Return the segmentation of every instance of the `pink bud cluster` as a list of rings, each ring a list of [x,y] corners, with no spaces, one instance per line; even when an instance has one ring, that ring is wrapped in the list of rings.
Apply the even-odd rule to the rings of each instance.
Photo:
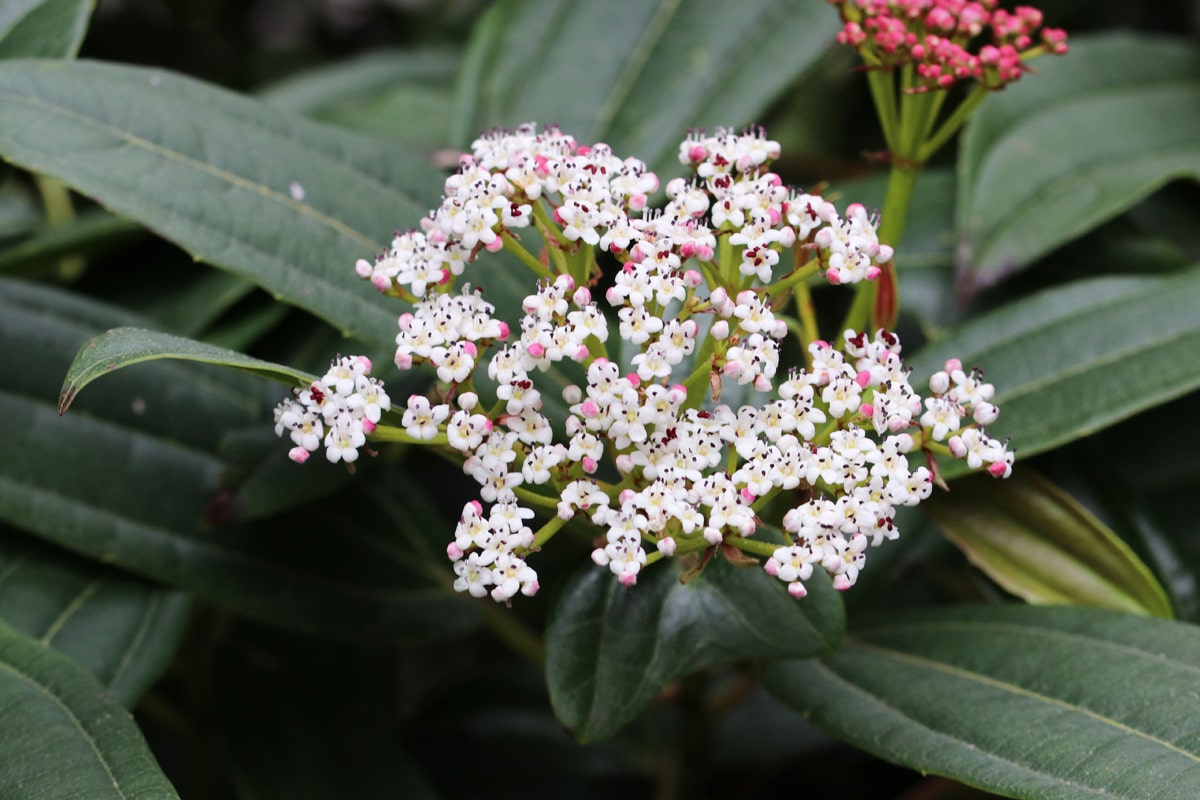
[[[281,436],[287,430],[294,445],[288,455],[296,463],[305,463],[311,454],[323,445],[327,459],[332,463],[342,461],[351,465],[357,458],[359,449],[364,447],[367,435],[374,431],[383,413],[391,408],[390,399],[379,380],[369,377],[371,362],[366,356],[346,356],[335,359],[326,373],[306,388],[294,390],[293,397],[285,398],[276,408],[274,414],[276,436]]]
[[[828,0],[839,8],[844,23],[837,40],[860,51],[868,65],[889,69],[913,64],[920,82],[913,90],[945,89],[962,80],[973,79],[992,89],[998,89],[1020,78],[1024,70],[1023,61],[1038,53],[1067,53],[1066,33],[1060,29],[1042,27],[1043,15],[1039,9],[1021,5],[1011,12],[997,8],[996,0]],[[970,51],[977,37],[983,37],[990,28],[990,42]]]
[[[433,392],[408,397],[399,423],[409,441],[450,447],[479,487],[478,499],[466,503],[447,553],[456,572],[455,589],[501,602],[538,591],[538,574],[526,561],[560,526],[579,516],[598,532],[591,559],[629,586],[652,560],[740,542],[767,557],[764,568],[800,598],[814,569],[826,571],[840,590],[855,584],[868,547],[896,537],[895,509],[928,498],[935,476],[920,458],[932,444],[981,465],[1011,464],[1011,455],[981,432],[995,416],[991,387],[952,364],[935,378],[932,397],[924,401],[910,385],[896,335],[845,332],[843,346],[812,342],[804,370],[781,367],[781,343],[790,329],[771,304],[782,271],[780,253],[795,247],[812,254],[805,268],[838,284],[874,279],[893,252],[875,236],[876,219],[856,203],[843,216],[823,198],[785,187],[769,167],[780,148],[760,131],[691,133],[680,146],[679,160],[695,174],[668,182],[662,209],[646,208],[659,179],[634,158],[619,158],[605,145],[581,146],[558,130],[528,126],[479,138],[418,232],[402,233],[375,263],[359,261],[355,270],[383,291],[419,297],[400,319],[395,364],[403,370],[423,365],[438,377]],[[513,327],[498,319],[480,291],[454,285],[480,252],[499,246],[520,248],[516,232],[532,225],[555,253],[549,253]],[[746,540],[764,528],[760,513],[780,494],[795,500],[779,522],[787,543],[771,551]],[[591,250],[594,246],[615,257],[618,265],[602,292]],[[279,430],[296,428],[307,399],[282,404]],[[565,422],[551,423],[543,391],[559,392],[568,409]],[[538,533],[528,525],[538,508],[553,516]],[[563,387],[560,380],[573,369],[582,379]],[[722,393],[738,395],[738,402],[720,403]]]

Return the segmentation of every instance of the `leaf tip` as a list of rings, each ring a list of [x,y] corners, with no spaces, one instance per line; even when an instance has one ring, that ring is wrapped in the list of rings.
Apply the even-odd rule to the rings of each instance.
[[[57,410],[59,416],[64,415],[73,401],[77,393],[78,389],[75,385],[69,384],[63,387],[58,401]]]

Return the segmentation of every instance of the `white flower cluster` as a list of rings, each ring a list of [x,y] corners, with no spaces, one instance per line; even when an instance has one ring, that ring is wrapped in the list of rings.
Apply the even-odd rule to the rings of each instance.
[[[922,426],[929,429],[934,440],[941,441],[953,431],[962,431],[949,438],[948,445],[953,456],[965,460],[971,469],[985,468],[994,477],[1007,478],[1011,473],[1015,455],[1008,451],[1005,443],[987,436],[984,427],[998,419],[998,408],[990,402],[996,392],[993,385],[982,381],[982,373],[977,369],[965,373],[960,359],[951,359],[946,362],[944,370],[935,373],[930,380],[932,396],[925,401],[926,411],[920,421]],[[979,427],[962,427],[962,419],[971,418]]]
[[[295,446],[288,454],[292,460],[303,464],[323,443],[327,459],[332,463],[342,461],[351,465],[357,458],[359,449],[365,445],[365,437],[375,429],[383,412],[390,409],[391,402],[380,381],[370,377],[371,363],[366,356],[344,356],[334,360],[326,374],[303,390],[294,390],[293,396],[280,402],[274,411],[275,431],[279,437],[287,430]]]
[[[873,279],[893,252],[875,236],[875,222],[861,205],[850,205],[844,218],[824,199],[786,188],[768,166],[780,148],[759,131],[688,136],[679,154],[696,176],[669,182],[666,207],[652,212],[645,204],[659,182],[636,158],[619,159],[605,144],[583,147],[553,127],[541,132],[530,125],[481,137],[446,186],[446,197],[415,231],[401,234],[374,264],[359,260],[355,270],[385,292],[416,296],[412,311],[399,317],[396,366],[430,365],[441,383],[430,396],[412,395],[405,404],[401,424],[411,440],[447,445],[462,454],[464,472],[479,484],[479,499],[466,503],[447,553],[455,566],[457,590],[503,602],[538,591],[538,575],[524,560],[568,520],[583,514],[602,534],[591,556],[629,586],[652,560],[731,543],[764,555],[766,569],[799,598],[815,567],[828,572],[839,590],[854,585],[869,546],[896,537],[894,510],[929,497],[934,475],[908,459],[934,443],[999,476],[1011,468],[1012,456],[981,430],[996,417],[991,387],[955,363],[933,378],[933,396],[924,401],[909,384],[895,335],[845,332],[845,346],[811,343],[807,368],[780,374],[780,343],[789,330],[770,302],[782,250],[801,245],[817,253],[809,268],[837,284]],[[476,290],[454,291],[454,281],[480,251],[511,247],[531,263],[515,231],[533,225],[547,245],[536,290],[524,299],[516,336]],[[587,377],[561,391],[570,411],[559,430],[544,415],[539,375],[561,362],[578,363]],[[309,401],[328,402],[342,387],[322,381],[281,406],[279,430],[334,424]],[[784,547],[748,540],[763,526],[758,513],[784,491],[799,499],[783,516]],[[619,264],[599,304],[592,293],[599,274],[588,246],[611,253]],[[716,403],[726,382],[769,395],[738,406]],[[482,404],[474,382],[481,362],[497,388],[490,408]],[[536,507],[556,514],[537,534],[528,526]],[[620,338],[623,364],[606,356],[612,334]]]

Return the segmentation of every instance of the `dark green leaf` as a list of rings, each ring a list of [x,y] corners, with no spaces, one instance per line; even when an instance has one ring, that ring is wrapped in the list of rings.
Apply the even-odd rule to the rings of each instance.
[[[93,380],[127,366],[157,359],[173,359],[213,364],[240,370],[281,382],[290,386],[300,386],[316,380],[313,375],[205,343],[151,330],[125,327],[112,329],[93,339],[83,346],[69,367],[60,394],[58,408],[60,414],[65,413],[81,389]]]
[[[116,703],[103,699],[104,688],[87,671],[66,656],[0,623],[0,747],[5,755],[0,761],[0,782],[6,796],[19,800],[77,797],[91,800],[120,799],[169,800],[178,796],[160,770],[128,712]]]
[[[0,618],[22,633],[64,652],[89,670],[105,686],[106,696],[130,708],[167,667],[188,621],[189,603],[185,594],[165,590],[112,568],[89,562],[0,527]]]
[[[263,88],[257,96],[273,105],[302,114],[320,116],[338,108],[366,101],[401,84],[447,85],[453,82],[459,64],[460,52],[448,49],[374,51],[339,64],[322,66]]]
[[[480,131],[495,125],[511,126],[532,120],[556,123],[581,142],[606,141],[618,154],[637,157],[659,171],[675,163],[676,149],[688,128],[747,125],[828,50],[839,25],[837,14],[824,5],[803,0],[749,0],[735,4],[718,0],[623,0],[601,4],[579,0],[539,0],[532,2],[503,1],[494,5],[475,28],[460,78],[452,140],[463,145]]]
[[[231,466],[216,454],[220,433],[249,425],[269,426],[266,408],[257,394],[237,396],[238,383],[259,380],[211,367],[176,362],[131,366],[126,380],[102,382],[82,397],[71,414],[60,417],[54,408],[54,388],[80,344],[112,324],[146,322],[60,292],[0,280],[0,350],[11,355],[0,363],[0,415],[9,427],[5,446],[22,457],[0,459],[0,519],[68,550],[195,593],[251,617],[282,626],[327,635],[397,639],[454,635],[475,623],[476,608],[451,594],[447,573],[385,546],[387,531],[356,525],[354,515],[339,506],[248,528],[224,523],[238,516],[237,488],[223,481]],[[325,462],[296,468],[335,469]],[[286,444],[280,442],[279,459],[286,461]]]
[[[552,614],[547,631],[546,671],[552,705],[558,718],[583,742],[609,737],[634,718],[669,683],[683,675],[720,664],[746,659],[799,657],[828,651],[836,644],[845,623],[840,599],[822,575],[810,582],[810,596],[798,601],[789,596],[783,584],[756,567],[736,567],[716,556],[699,577],[681,585],[677,563],[658,564],[646,570],[632,589],[624,587],[606,570],[590,567],[570,580]]]
[[[448,129],[452,113],[453,85],[461,55],[457,50],[437,49],[430,50],[380,51],[340,64],[322,67],[266,89],[258,95],[268,102],[343,127],[401,142],[429,151],[449,146]]]
[[[0,251],[0,273],[27,274],[35,272],[36,268],[56,262],[66,256],[77,254],[93,256],[108,252],[146,235],[140,226],[99,210],[82,213],[75,219],[67,223],[42,227],[31,237],[10,248]]]
[[[979,366],[996,389],[995,402],[1002,413],[988,433],[1001,438],[1009,437],[1021,456],[1043,451],[1086,435],[1200,386],[1200,313],[1200,268],[1195,267],[1171,277],[1111,277],[1078,282],[1023,299],[971,321],[923,349],[910,362],[914,369],[914,385],[920,385],[950,357],[960,357],[965,367]],[[954,461],[943,466],[946,478],[965,473],[965,463]]]
[[[396,146],[312,123],[270,106],[168,72],[103,64],[14,61],[0,64],[0,153],[7,161],[56,177],[111,209],[141,223],[202,259],[250,279],[282,299],[311,311],[344,332],[381,346],[393,344],[396,313],[378,292],[353,274],[354,260],[381,251],[395,229],[414,224],[429,208],[424,198],[436,196],[441,177],[417,157]]]
[[[962,144],[958,206],[959,228],[965,238],[958,267],[968,288],[987,286],[1126,209],[1173,178],[1200,178],[1200,47],[1185,41],[1125,34],[1073,39],[1068,56],[1037,60],[1037,73],[989,99],[969,125]]]
[[[1189,800],[1200,795],[1200,702],[1195,691],[1200,660],[1200,630],[1191,625],[1095,609],[1012,606],[939,609],[885,618],[853,630],[836,655],[809,661],[776,662],[766,667],[767,688],[829,732],[890,762],[942,775],[1006,796],[1031,800],[1107,797]]]
[[[78,51],[84,37],[95,0],[6,0],[0,7],[0,58],[73,58]]]
[[[921,507],[935,518],[945,534],[985,573],[1007,590],[1034,604],[1079,604],[1168,618],[1174,616],[1167,594],[1147,567],[1117,535],[1060,488],[1026,467],[1000,482],[988,476],[975,476],[955,483],[951,492],[938,492]]]
[[[34,230],[42,221],[41,211],[38,207],[31,192],[10,174],[6,179],[0,181],[0,239],[26,234]]]

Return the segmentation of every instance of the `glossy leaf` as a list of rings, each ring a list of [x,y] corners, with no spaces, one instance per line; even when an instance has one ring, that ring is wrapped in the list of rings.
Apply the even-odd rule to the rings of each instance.
[[[144,691],[166,670],[189,619],[189,601],[184,593],[169,591],[114,569],[82,559],[0,527],[0,618],[18,631],[75,659],[103,684],[106,696],[131,708]]]
[[[0,281],[0,349],[12,356],[0,361],[0,415],[8,424],[6,451],[24,455],[0,460],[0,520],[74,552],[192,592],[253,618],[307,632],[351,638],[409,639],[453,635],[474,625],[477,609],[452,594],[442,572],[432,572],[426,562],[386,548],[386,531],[356,524],[342,509],[317,510],[269,525],[239,527],[236,486],[225,483],[231,465],[218,453],[220,433],[248,426],[268,428],[270,416],[259,392],[238,396],[238,385],[260,380],[201,365],[160,362],[129,367],[126,379],[99,383],[81,398],[72,413],[59,417],[54,406],[56,386],[78,346],[111,324],[137,322],[136,318],[53,290]],[[303,468],[337,470],[331,465],[313,463]],[[279,459],[286,461],[286,443],[280,442]]]
[[[974,319],[927,346],[912,359],[914,386],[927,386],[927,378],[951,357],[959,357],[966,367],[979,366],[996,389],[995,402],[1001,410],[998,422],[988,428],[991,436],[1010,437],[1019,457],[1053,448],[1200,387],[1200,360],[1194,357],[1200,346],[1200,268],[1194,267],[1171,277],[1112,277],[1082,281],[1031,296]],[[967,470],[961,461],[944,462],[944,477],[958,476]]]
[[[0,58],[73,58],[78,51],[86,32],[88,20],[95,5],[95,0],[6,0],[0,8]]]
[[[0,745],[6,757],[0,760],[0,786],[4,786],[6,795],[17,800],[48,798],[85,797],[94,800],[143,798],[165,800],[178,797],[162,774],[128,711],[103,697],[104,689],[87,671],[65,655],[0,623]]]
[[[969,288],[987,286],[1123,211],[1169,181],[1183,177],[1200,178],[1200,47],[1191,42],[1126,34],[1091,38],[1073,38],[1067,57],[1038,59],[1037,74],[988,99],[967,129],[961,146],[958,225],[964,238],[960,252],[960,278]]]
[[[1033,604],[1078,604],[1168,618],[1174,616],[1166,592],[1146,566],[1116,534],[1059,487],[1025,467],[1001,482],[984,475],[956,482],[950,492],[938,492],[922,506],[970,560],[1004,588]]]
[[[678,169],[676,151],[688,128],[747,125],[829,49],[839,21],[829,8],[803,0],[751,0],[734,4],[717,0],[623,0],[599,4],[577,0],[504,1],[493,5],[475,28],[460,77],[453,140],[465,145],[480,131],[496,125],[511,126],[532,120],[555,123],[582,142],[606,141],[621,156],[633,155],[657,170]]]
[[[442,181],[436,172],[416,156],[394,145],[319,125],[262,103],[165,71],[100,64],[14,61],[0,64],[0,155],[10,162],[56,177],[116,212],[136,220],[199,258],[248,278],[281,299],[310,311],[341,330],[383,348],[394,343],[396,312],[378,292],[353,274],[354,260],[381,251],[395,228],[413,224],[426,212]]]
[[[1200,651],[1200,629],[1190,625],[1095,609],[1012,606],[941,609],[882,618],[853,630],[836,654],[820,659],[772,663],[764,671],[769,690],[827,731],[881,758],[928,773],[941,774],[1000,795],[1028,800],[1069,800],[1073,798],[1191,798],[1200,795],[1200,701],[1195,692]]]
[[[152,360],[167,359],[193,361],[237,369],[294,386],[310,383],[316,379],[313,375],[205,343],[160,332],[138,328],[125,327],[110,330],[93,339],[83,346],[69,367],[59,397],[58,412],[65,413],[81,389],[93,380],[122,368]]]
[[[735,567],[719,556],[707,565],[701,576],[682,585],[677,563],[657,564],[643,572],[636,586],[627,590],[608,571],[590,566],[568,583],[552,614],[546,636],[546,673],[554,712],[580,742],[594,741],[612,735],[639,714],[667,684],[688,673],[743,659],[796,657],[827,652],[836,644],[844,624],[841,601],[822,574],[812,579],[808,598],[798,601],[790,597],[781,582],[765,574],[760,567]]]

